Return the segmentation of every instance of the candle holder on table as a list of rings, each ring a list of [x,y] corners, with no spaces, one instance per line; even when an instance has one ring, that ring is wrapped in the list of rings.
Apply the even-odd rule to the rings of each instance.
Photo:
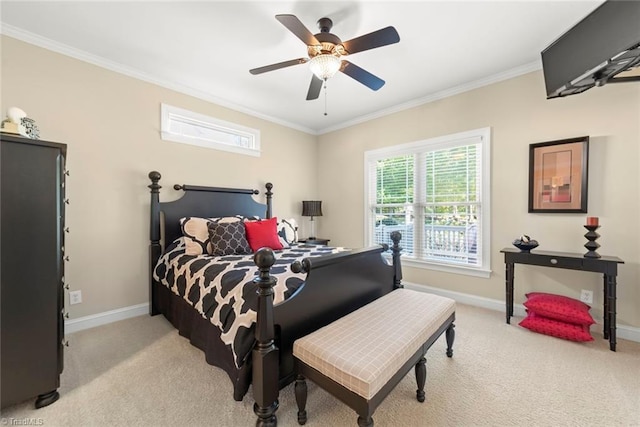
[[[584,236],[588,241],[584,246],[589,251],[584,254],[584,257],[593,258],[600,258],[601,256],[595,251],[601,246],[595,241],[601,236],[595,231],[601,226],[597,225],[583,225],[588,231]]]

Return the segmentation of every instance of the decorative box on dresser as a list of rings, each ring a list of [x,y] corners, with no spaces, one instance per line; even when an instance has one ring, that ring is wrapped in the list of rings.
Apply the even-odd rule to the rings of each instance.
[[[0,231],[1,329],[1,385],[0,392],[1,408],[36,397],[35,406],[39,408],[55,402],[59,396],[60,375],[63,369],[64,313],[64,244],[65,168],[66,144],[31,139],[1,133],[0,175],[1,179]]]

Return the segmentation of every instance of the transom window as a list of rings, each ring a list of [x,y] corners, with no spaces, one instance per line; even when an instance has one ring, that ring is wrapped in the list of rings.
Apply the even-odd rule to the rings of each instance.
[[[260,131],[258,130],[236,124],[165,104],[161,104],[161,131],[162,139],[182,143],[255,156],[260,156]]]
[[[391,243],[390,232],[400,231],[402,235],[403,259],[414,265],[487,277],[490,269],[489,251],[489,188],[490,128],[476,130],[365,152],[366,187],[365,232],[367,244]]]

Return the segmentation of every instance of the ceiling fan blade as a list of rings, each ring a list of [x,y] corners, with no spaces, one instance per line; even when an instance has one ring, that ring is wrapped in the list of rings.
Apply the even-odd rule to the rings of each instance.
[[[323,81],[314,74],[313,73],[312,78],[307,95],[306,100],[314,100],[318,98],[322,87]]]
[[[302,64],[308,62],[309,58],[299,58],[297,59],[291,60],[273,64],[249,70],[251,74],[255,75],[275,70],[295,65]]]
[[[394,27],[390,26],[385,28],[384,28],[344,42],[343,45],[347,52],[351,54],[380,47],[399,42],[400,39],[398,34]]]
[[[279,14],[281,15],[276,15],[276,19],[307,45],[318,45],[320,44],[313,34],[307,29],[304,25],[295,15],[287,14]]]
[[[366,86],[375,91],[376,91],[385,85],[385,81],[352,63],[343,59],[340,71],[356,80]]]

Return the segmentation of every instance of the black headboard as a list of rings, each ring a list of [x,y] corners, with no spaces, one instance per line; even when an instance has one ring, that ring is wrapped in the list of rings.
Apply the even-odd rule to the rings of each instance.
[[[272,218],[272,183],[266,183],[266,204],[262,204],[255,201],[253,196],[259,194],[259,190],[196,186],[188,185],[174,185],[174,189],[184,191],[184,195],[175,201],[167,202],[160,202],[159,198],[161,173],[153,171],[148,174],[152,184],[148,186],[151,190],[150,219],[150,269],[151,273],[162,253],[163,249],[161,242],[161,231],[164,231],[164,244],[168,245],[182,234],[179,222],[182,217],[219,217],[239,215],[248,216],[257,216],[261,218]],[[149,281],[153,282],[152,273]],[[151,295],[152,308],[154,299]],[[151,314],[155,314],[153,308]]]
[[[262,204],[255,201],[253,196],[259,194],[259,190],[183,185],[174,184],[174,189],[184,191],[184,195],[175,201],[167,202],[159,202],[158,194],[161,187],[158,183],[161,177],[159,172],[153,171],[148,174],[152,183],[149,187],[151,191],[151,241],[160,234],[155,234],[153,228],[159,233],[161,228],[164,227],[164,241],[166,245],[182,235],[179,220],[184,217],[218,217],[238,215],[268,218],[272,216],[271,202],[272,198],[272,183],[266,183],[266,204]]]

